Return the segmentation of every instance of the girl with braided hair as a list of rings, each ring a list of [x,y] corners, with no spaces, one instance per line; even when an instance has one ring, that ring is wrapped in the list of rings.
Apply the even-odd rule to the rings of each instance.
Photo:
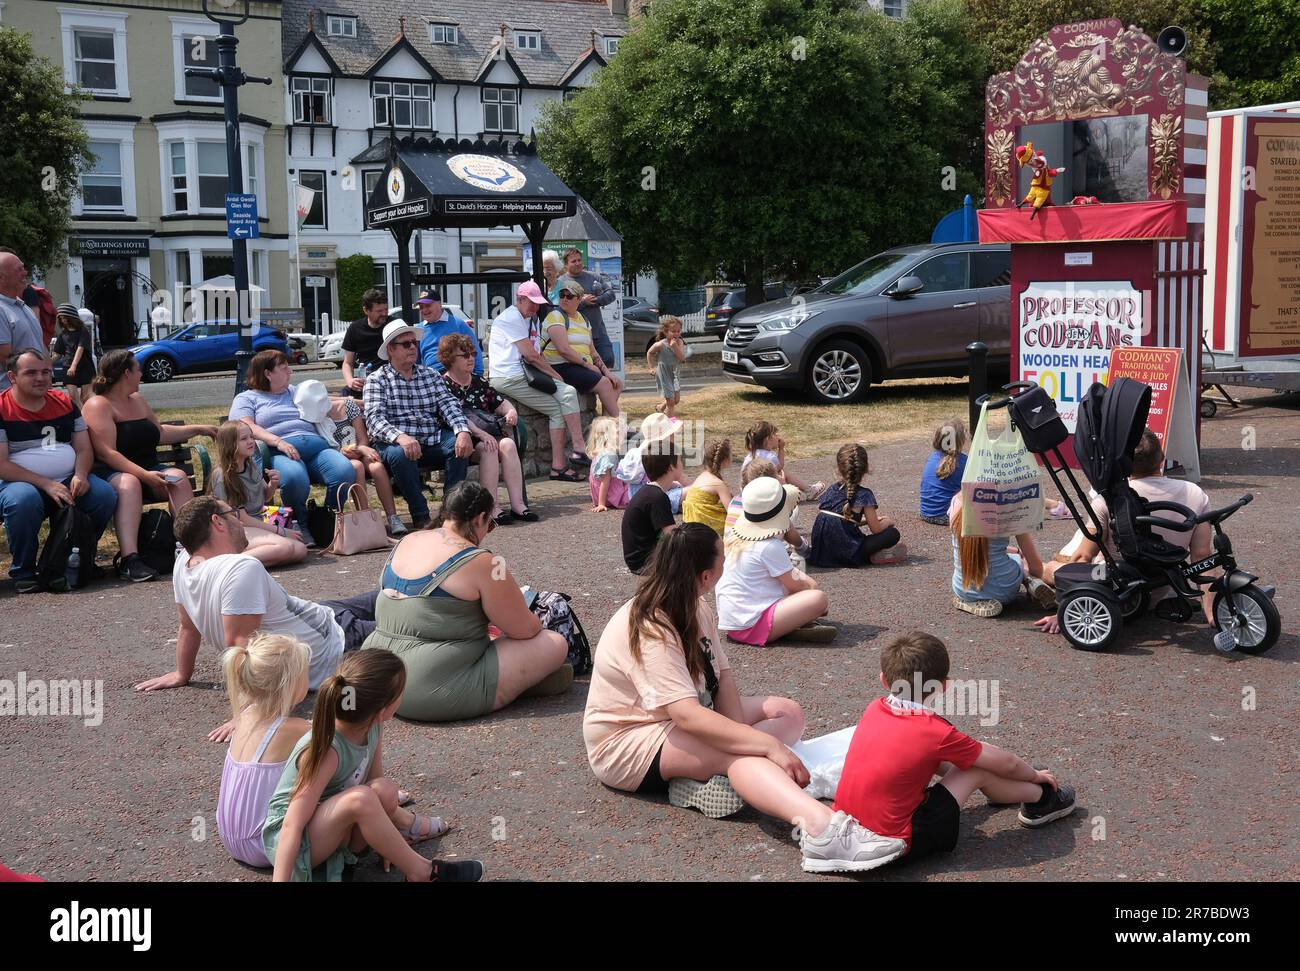
[[[879,515],[876,498],[872,490],[860,484],[869,470],[866,448],[857,443],[847,443],[838,450],[836,458],[839,481],[830,486],[822,496],[812,531],[809,564],[823,567],[897,564],[906,558],[907,551],[891,518]]]
[[[712,439],[705,443],[703,456],[705,469],[685,492],[682,504],[683,522],[698,522],[710,526],[719,536],[723,534],[727,518],[727,508],[732,500],[731,492],[722,475],[732,464],[730,439]]]

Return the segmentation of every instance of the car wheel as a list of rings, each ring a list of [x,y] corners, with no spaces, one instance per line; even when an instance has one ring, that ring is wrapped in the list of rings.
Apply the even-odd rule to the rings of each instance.
[[[163,383],[171,380],[176,375],[176,364],[167,357],[156,356],[149,359],[144,366],[144,376],[146,381],[153,383]]]
[[[859,346],[847,341],[832,341],[816,349],[810,366],[807,390],[816,401],[825,404],[845,404],[859,402],[865,397],[870,387],[872,376],[871,365],[866,353]]]

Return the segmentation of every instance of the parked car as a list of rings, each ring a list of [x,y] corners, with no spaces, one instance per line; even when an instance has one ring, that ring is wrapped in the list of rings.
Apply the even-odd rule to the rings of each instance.
[[[999,370],[1010,369],[1010,250],[1006,244],[954,243],[897,247],[873,256],[811,291],[734,314],[721,352],[724,373],[733,380],[773,388],[800,389],[822,403],[860,402],[873,382],[902,377],[965,375],[968,369],[966,346],[977,339],[988,345],[990,367]]]
[[[344,355],[342,344],[347,325],[346,323],[343,328],[321,338],[319,360],[334,363],[341,367]],[[466,321],[468,325],[478,333],[473,320],[467,317],[459,305],[444,302],[443,307],[450,313]],[[390,308],[388,319],[389,323],[401,316],[402,307]]]
[[[178,374],[234,370],[236,353],[239,345],[239,325],[237,321],[213,320],[189,325],[165,338],[136,345],[130,348],[141,368],[144,379],[149,382],[167,382]],[[253,352],[275,348],[287,354],[291,353],[284,331],[254,321]]]
[[[623,317],[625,322],[635,320],[651,324],[657,327],[659,322],[660,312],[658,308],[642,298],[624,296],[623,301]]]
[[[736,314],[747,308],[746,289],[742,287],[715,294],[705,309],[704,334],[721,339],[725,334],[730,322]],[[770,283],[765,285],[764,294],[767,301],[777,300],[793,295],[796,289],[789,284],[779,283]]]

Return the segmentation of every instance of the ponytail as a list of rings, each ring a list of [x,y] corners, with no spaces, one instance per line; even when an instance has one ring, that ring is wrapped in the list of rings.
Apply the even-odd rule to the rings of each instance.
[[[956,471],[959,457],[967,443],[967,433],[964,423],[959,419],[951,419],[937,428],[932,441],[932,448],[943,455],[936,469],[936,476],[940,479],[946,479]]]
[[[336,729],[337,713],[348,683],[345,677],[337,673],[325,680],[318,689],[312,720],[309,745],[298,757],[298,778],[291,795],[291,799],[306,787],[310,785],[332,745]]]

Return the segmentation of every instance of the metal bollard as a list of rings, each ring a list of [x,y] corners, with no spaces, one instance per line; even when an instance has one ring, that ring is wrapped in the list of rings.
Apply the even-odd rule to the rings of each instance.
[[[969,430],[972,435],[978,423],[980,408],[976,403],[977,399],[988,392],[988,383],[987,360],[988,348],[982,341],[976,341],[965,346],[969,359]]]

